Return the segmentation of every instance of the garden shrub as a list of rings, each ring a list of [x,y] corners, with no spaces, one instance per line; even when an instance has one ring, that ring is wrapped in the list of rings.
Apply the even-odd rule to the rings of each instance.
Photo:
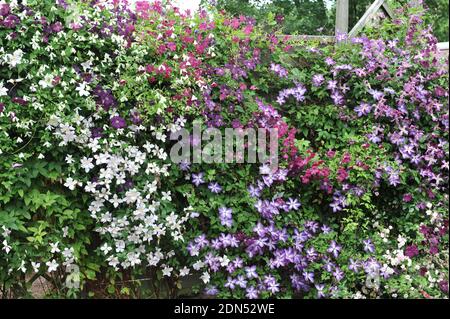
[[[448,296],[448,72],[446,63],[437,57],[436,39],[423,21],[425,12],[419,8],[397,8],[397,18],[352,40],[340,36],[338,46],[302,42],[293,44],[288,37],[263,32],[251,17],[230,17],[211,8],[190,16],[165,2],[138,1],[134,10],[124,1],[29,1],[0,3],[0,161],[1,289],[4,298],[29,296],[32,282],[43,275],[55,286],[54,297],[177,297],[189,278],[197,281],[189,293],[231,298],[440,298]],[[223,132],[230,127],[244,135],[246,129],[277,128],[280,155],[276,172],[271,171],[269,163],[174,163],[169,156],[175,142],[170,136],[186,129],[195,145],[194,123]]]

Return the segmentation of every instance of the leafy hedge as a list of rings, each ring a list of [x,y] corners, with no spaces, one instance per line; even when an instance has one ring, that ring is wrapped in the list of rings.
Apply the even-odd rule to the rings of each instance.
[[[250,17],[230,17],[211,8],[191,16],[166,3],[137,1],[135,11],[122,2],[27,0],[0,4],[0,228],[0,289],[4,297],[29,297],[31,283],[41,275],[52,282],[54,297],[177,297],[192,277],[195,284],[187,290],[190,295],[200,293],[226,298],[448,298],[448,75],[446,63],[437,58],[436,40],[423,22],[425,12],[419,8],[398,8],[396,19],[356,39],[341,38],[338,46],[313,43],[291,43],[289,37],[263,33]],[[267,169],[268,163],[203,164],[170,162],[169,153],[174,143],[168,136],[183,128],[192,132],[194,120],[209,128],[278,128],[280,156],[278,170],[274,173]]]

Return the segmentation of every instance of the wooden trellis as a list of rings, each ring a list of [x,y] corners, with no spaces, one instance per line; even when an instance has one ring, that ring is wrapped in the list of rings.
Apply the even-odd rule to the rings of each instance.
[[[366,26],[368,22],[372,20],[380,10],[384,11],[387,17],[392,18],[394,17],[394,13],[392,9],[387,4],[386,0],[375,0],[356,24],[349,32],[349,0],[336,0],[336,11],[335,32],[335,36],[321,36],[307,35],[291,36],[291,40],[295,41],[302,40],[319,40],[322,42],[336,42],[336,36],[339,35],[345,34],[351,37],[355,36]]]
[[[364,14],[349,32],[349,0],[336,0],[336,11],[335,32],[334,36],[304,35],[290,36],[291,41],[313,40],[317,40],[321,42],[336,42],[337,35],[346,35],[350,38],[357,36],[358,33],[362,31],[365,26],[374,18],[380,10],[383,11],[386,17],[391,19],[395,18],[395,14],[388,4],[386,0],[375,0],[368,8]],[[448,56],[449,48],[448,42],[443,43],[439,43],[438,48],[443,56]],[[419,5],[421,1],[415,0],[411,0],[411,5]]]

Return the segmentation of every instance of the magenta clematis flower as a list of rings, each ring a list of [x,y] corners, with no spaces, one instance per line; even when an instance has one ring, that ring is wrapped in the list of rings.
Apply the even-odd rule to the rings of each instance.
[[[408,193],[409,194],[404,194],[403,197],[403,201],[407,203],[411,201],[412,199],[412,195]]]
[[[411,246],[407,246],[405,250],[405,255],[411,258],[412,258],[418,255],[419,253],[418,247],[415,245],[409,245]]]
[[[10,8],[9,4],[5,3],[7,4],[0,4],[0,16],[4,16],[3,17],[7,16],[10,12]]]

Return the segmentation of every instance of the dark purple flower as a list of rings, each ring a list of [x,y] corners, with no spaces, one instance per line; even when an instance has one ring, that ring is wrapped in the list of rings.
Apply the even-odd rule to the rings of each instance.
[[[97,102],[103,109],[108,110],[112,107],[114,107],[117,105],[117,101],[113,95],[111,90],[106,90],[102,89],[99,85],[93,90]]]
[[[131,120],[133,124],[138,125],[142,123],[142,120],[139,113],[137,112],[132,112],[131,115]]]
[[[20,97],[15,97],[10,100],[14,103],[18,104],[22,106],[25,106],[29,103],[26,100]]]
[[[103,133],[103,128],[97,127],[91,129],[91,138],[95,139],[97,138],[101,138]]]
[[[278,13],[275,17],[276,22],[279,24],[280,24],[284,21],[285,17],[283,15],[279,14]]]
[[[421,225],[419,229],[419,232],[423,234],[424,236],[428,236],[431,231],[431,230],[428,226],[422,225]]]
[[[449,293],[449,285],[447,280],[441,280],[439,283],[439,287],[441,290],[443,292],[447,294]]]
[[[421,267],[419,271],[419,273],[421,276],[425,276],[428,271],[429,270],[425,267]]]
[[[59,21],[51,25],[51,28],[53,32],[58,33],[62,31],[63,29],[63,24]]]
[[[410,194],[404,194],[403,197],[403,201],[407,203],[411,201],[412,199],[412,195]]]
[[[435,255],[439,253],[439,251],[438,246],[435,245],[431,245],[430,248],[430,254]]]
[[[124,119],[122,117],[118,116],[113,116],[110,121],[113,128],[114,127],[116,129],[121,129],[126,127],[126,123]]]
[[[0,16],[4,16],[3,17],[7,16],[10,12],[10,8],[9,4],[5,3],[7,4],[0,4]]]
[[[418,255],[419,253],[418,247],[415,245],[410,245],[406,247],[405,251],[405,255],[411,258],[412,258]]]
[[[3,26],[5,26],[7,28],[12,29],[14,28],[20,23],[20,19],[15,15],[8,15],[3,21]]]

